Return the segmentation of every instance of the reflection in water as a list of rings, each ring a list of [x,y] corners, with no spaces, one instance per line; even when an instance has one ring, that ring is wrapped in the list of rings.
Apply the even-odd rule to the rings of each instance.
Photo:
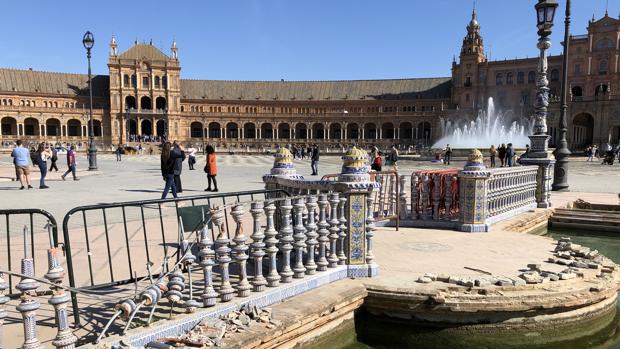
[[[496,333],[482,333],[460,328],[426,328],[409,323],[376,316],[361,311],[355,314],[355,326],[352,320],[344,323],[336,330],[308,347],[314,349],[379,349],[406,348],[427,349],[444,348],[459,349],[500,348],[523,349],[584,349],[588,348],[607,349],[620,349],[620,312],[612,313],[597,320],[571,330],[564,329],[542,333],[531,331],[500,331]],[[548,235],[556,239],[564,236],[581,245],[597,249],[603,254],[618,263],[620,262],[620,237],[613,234],[597,234],[590,232],[577,232],[572,231],[549,231]]]

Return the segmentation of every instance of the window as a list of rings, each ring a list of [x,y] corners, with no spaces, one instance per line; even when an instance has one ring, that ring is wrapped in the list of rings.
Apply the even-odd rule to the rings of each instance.
[[[528,84],[532,84],[535,83],[536,77],[536,73],[534,71],[530,71],[528,74]]]
[[[496,78],[496,85],[502,85],[503,83],[503,74],[501,73],[497,73]]]
[[[167,78],[168,77],[164,76],[162,78],[162,86],[165,90],[167,87]]]
[[[506,84],[513,84],[513,73],[507,73],[506,76]]]
[[[553,69],[551,72],[550,76],[551,82],[555,82],[559,81],[559,70],[557,69]]]
[[[575,64],[574,69],[574,75],[578,76],[581,75],[581,65],[579,64]]]
[[[613,41],[607,38],[605,38],[598,41],[595,46],[595,49],[600,50],[610,49],[614,48],[614,46]]]
[[[608,61],[605,59],[601,59],[599,63],[599,75],[605,75],[607,74],[608,66]]]
[[[129,87],[130,85],[130,80],[129,75],[125,74],[123,78],[123,87]]]
[[[471,77],[469,76],[467,76],[466,79],[464,86],[467,87],[471,87],[472,85],[471,81]]]
[[[147,77],[143,77],[142,82],[143,88],[149,88],[149,78]]]
[[[155,88],[160,88],[160,77],[158,76],[156,76],[154,80],[155,86]]]
[[[517,75],[517,84],[524,84],[524,72],[518,72]]]
[[[137,87],[137,78],[135,74],[134,73],[131,77],[131,83],[132,87]]]

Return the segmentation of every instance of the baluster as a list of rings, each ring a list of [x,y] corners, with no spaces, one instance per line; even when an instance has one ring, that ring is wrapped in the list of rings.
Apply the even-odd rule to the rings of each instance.
[[[338,240],[339,244],[338,249],[338,253],[339,265],[345,265],[347,258],[345,254],[345,239],[347,236],[347,221],[345,215],[345,210],[347,199],[342,197],[340,199],[340,204],[339,208],[340,212],[339,221],[339,238]]]
[[[305,232],[306,230],[303,224],[303,214],[305,207],[305,198],[297,198],[294,204],[295,220],[295,224],[293,229],[295,233],[293,237],[295,241],[295,254],[296,256],[295,265],[293,268],[294,275],[292,276],[295,278],[303,278],[305,274],[306,269],[303,264],[303,251],[306,246],[305,241]]]
[[[170,312],[172,313],[175,303],[180,302],[183,296],[183,292],[185,288],[185,278],[182,272],[180,271],[178,265],[168,276],[168,282],[167,286],[168,290],[166,293],[166,298],[171,302],[171,308]]]
[[[378,174],[377,175],[380,180],[381,186],[379,190],[379,217],[385,217],[385,212],[386,214],[385,207],[385,197],[387,188],[384,179],[386,176]]]
[[[396,212],[396,202],[397,198],[396,187],[396,182],[398,179],[395,175],[389,174],[391,175],[386,176],[389,183],[388,212],[388,216],[392,216],[399,213]]]
[[[276,238],[277,233],[274,222],[274,214],[276,210],[275,204],[270,200],[265,207],[264,210],[266,217],[266,229],[264,233],[266,237],[265,243],[267,247],[266,250],[269,260],[269,271],[266,278],[268,287],[275,287],[279,285],[280,277],[277,271],[277,262],[276,258],[278,250],[277,246],[278,242]]]
[[[36,311],[40,308],[40,304],[36,299],[36,290],[39,286],[39,283],[33,279],[34,275],[34,261],[30,258],[23,258],[21,261],[21,274],[23,275],[20,282],[15,287],[21,292],[20,303],[16,308],[20,313],[23,319],[24,342],[21,348],[24,349],[42,349],[43,347],[40,343],[37,337],[37,328]],[[27,250],[27,245],[23,247]]]
[[[251,245],[253,249],[252,255],[254,258],[255,272],[252,280],[253,290],[255,292],[260,292],[264,291],[267,281],[264,277],[262,272],[263,266],[262,260],[265,255],[265,244],[263,240],[265,236],[261,229],[260,215],[263,213],[264,206],[263,202],[252,202],[250,211],[253,218],[253,233],[251,237],[253,241]]]
[[[431,217],[428,211],[429,207],[429,189],[430,191],[429,182],[429,176],[425,174],[424,174],[422,178],[421,187],[421,196],[420,211],[421,209],[420,215],[422,220],[427,220]]]
[[[399,211],[400,219],[407,219],[408,215],[407,203],[406,190],[405,192],[406,180],[406,176],[402,175],[398,177],[399,183]]]
[[[5,296],[4,293],[8,288],[9,286],[5,279],[5,275],[0,272],[0,348],[5,348],[3,341],[3,327],[4,319],[7,315],[4,305],[9,302],[9,297]]]
[[[204,287],[202,297],[204,307],[210,307],[216,305],[216,299],[218,295],[213,286],[212,269],[215,264],[213,258],[215,253],[212,249],[213,242],[212,242],[207,223],[203,220],[203,227],[200,233],[200,242],[199,240],[200,251],[198,255],[200,259],[200,263],[199,263],[203,270],[204,282]]]
[[[224,218],[224,214],[222,210],[219,209],[214,212],[212,219],[215,228],[217,226],[218,234],[215,242],[216,248],[216,256],[221,272],[221,283],[219,292],[222,303],[230,301],[233,297],[234,290],[230,284],[229,271],[229,264],[231,261],[230,255],[231,250],[229,246],[230,241],[228,237],[225,233],[225,229],[223,225]]]
[[[374,254],[372,248],[372,239],[374,236],[376,228],[375,224],[374,215],[372,207],[373,203],[373,199],[371,195],[368,195],[366,199],[367,201],[367,206],[366,229],[366,242],[367,240],[366,247],[367,251],[366,256],[366,264],[372,264],[374,260]]]
[[[329,204],[327,194],[320,194],[318,198],[319,214],[318,231],[319,239],[318,237],[319,247],[319,258],[317,262],[317,271],[323,271],[327,270],[328,262],[326,256],[327,245],[330,241],[328,237],[329,231],[329,224],[326,219],[326,211]],[[372,211],[372,207],[370,207],[371,213]]]
[[[445,214],[443,218],[448,221],[452,219],[452,209],[451,211],[452,203],[452,177],[453,176],[449,175],[445,177],[445,210],[446,208]]]
[[[62,281],[64,277],[64,269],[61,265],[58,256],[61,251],[57,248],[51,247],[48,251],[48,271],[45,276],[53,285],[49,286],[54,295],[47,302],[54,307],[57,330],[57,334],[52,343],[56,348],[71,349],[75,347],[76,338],[69,327],[67,312],[66,309],[70,300],[70,297],[61,286]]]
[[[433,192],[433,219],[435,220],[439,220],[440,216],[439,208],[440,206],[441,192],[441,176],[439,175],[435,175],[433,179],[434,183]]]
[[[414,221],[415,220],[419,218],[418,214],[419,210],[419,196],[420,194],[418,186],[419,180],[419,176],[417,175],[412,175],[411,180],[411,217]]]
[[[286,197],[280,206],[281,214],[282,226],[280,230],[280,240],[283,260],[281,273],[281,283],[288,283],[292,281],[293,272],[290,266],[290,255],[293,248],[292,243],[294,240],[292,236],[293,234],[293,230],[291,226],[291,211],[293,207],[291,205],[291,199],[287,198]]]
[[[317,239],[318,235],[317,230],[317,225],[315,222],[315,214],[317,206],[317,196],[309,196],[306,203],[307,213],[306,233],[307,241],[306,239],[307,251],[306,262],[305,266],[307,275],[314,275],[317,268],[315,261],[315,250],[318,243]]]
[[[332,193],[329,200],[330,204],[330,227],[329,229],[330,233],[329,237],[330,241],[330,253],[328,257],[328,267],[333,268],[337,266],[339,259],[337,253],[337,244],[339,229],[338,211],[339,197],[339,193]]]
[[[243,224],[243,216],[244,214],[243,205],[239,204],[234,206],[231,211],[231,214],[236,225],[235,234],[233,241],[236,245],[232,248],[233,252],[233,256],[239,269],[239,281],[235,287],[238,297],[246,297],[250,295],[251,286],[248,281],[247,272],[247,260],[249,257],[247,253],[248,247],[246,243],[247,239],[244,233]]]

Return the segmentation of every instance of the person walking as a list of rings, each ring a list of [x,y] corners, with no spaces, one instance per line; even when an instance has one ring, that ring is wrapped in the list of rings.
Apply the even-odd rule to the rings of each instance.
[[[399,155],[399,153],[395,145],[394,144],[391,148],[390,157],[392,166],[394,171],[398,171],[397,163]]]
[[[164,190],[162,194],[161,199],[166,199],[168,192],[171,191],[174,198],[177,198],[177,190],[175,182],[175,171],[174,169],[175,165],[175,161],[172,156],[171,146],[170,142],[165,142],[162,147],[160,159],[160,167],[162,176],[165,182]]]
[[[495,147],[495,145],[491,145],[490,150],[489,148],[490,164],[491,168],[493,168],[496,166],[496,162],[495,159],[497,154],[497,150]]]
[[[12,151],[11,155],[14,159],[15,170],[21,185],[20,190],[22,190],[25,188],[24,184],[26,184],[29,190],[33,188],[30,183],[30,165],[29,161],[30,157],[30,153],[28,149],[22,146],[22,141],[17,139],[16,143],[16,147]]]
[[[506,163],[508,167],[512,167],[515,154],[514,149],[512,143],[508,143],[506,150]]]
[[[48,147],[46,147],[45,143],[40,143],[35,156],[36,162],[39,168],[40,172],[40,185],[39,189],[45,189],[49,188],[45,183],[45,179],[48,171],[47,160],[52,156],[51,152]]]
[[[451,156],[452,152],[452,150],[449,144],[448,143],[446,147],[444,150],[444,164],[449,165],[450,165]]]
[[[498,149],[498,156],[500,160],[500,166],[503,167],[505,166],[506,150],[507,152],[506,146],[503,142],[500,147]]]
[[[204,170],[207,175],[208,182],[208,186],[204,191],[218,192],[217,179],[216,181],[217,169],[217,161],[216,155],[214,149],[211,145],[207,145],[206,150],[207,153],[206,158],[206,164]],[[214,186],[212,189],[212,181]]]
[[[116,161],[118,162],[122,161],[122,150],[123,152],[121,145],[119,144],[117,148],[115,154],[116,152]]]
[[[318,164],[320,155],[319,153],[319,149],[317,145],[318,144],[314,144],[311,150],[311,163],[312,175],[314,176],[318,175]]]
[[[585,151],[587,158],[586,162],[593,162],[594,153],[594,149],[593,146],[588,146]]]
[[[189,170],[194,170],[194,166],[196,162],[196,157],[197,149],[195,148],[190,144],[188,149],[187,150],[187,151],[189,154],[188,160]]]
[[[62,181],[66,180],[66,176],[70,173],[72,174],[74,182],[79,180],[76,175],[76,165],[77,167],[76,157],[75,146],[71,145],[69,150],[67,153],[67,163],[68,169],[61,177]]]
[[[58,155],[57,150],[55,147],[51,146],[51,154],[52,154],[50,159],[51,161],[51,165],[49,169],[49,173],[50,172],[54,170],[57,172],[58,172],[58,168],[56,163],[58,159]]]
[[[174,161],[174,179],[177,193],[181,193],[183,192],[181,180],[182,164],[186,157],[184,149],[179,145],[177,141],[174,141],[172,147],[171,156]]]

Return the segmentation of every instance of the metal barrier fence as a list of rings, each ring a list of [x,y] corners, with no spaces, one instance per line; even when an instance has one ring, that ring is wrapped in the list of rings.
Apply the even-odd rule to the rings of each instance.
[[[447,169],[445,170],[438,170],[418,171],[411,174],[411,203],[410,218],[414,220],[439,220],[450,221],[458,218],[460,209],[458,169]]]
[[[36,269],[44,270],[47,262],[46,250],[50,247],[58,247],[58,232],[56,219],[47,211],[39,209],[0,209],[0,231],[5,232],[4,241],[0,240],[6,248],[6,253],[0,253],[0,266],[6,266],[11,271],[14,265],[18,266],[22,257],[27,256],[34,261],[33,267]],[[46,231],[49,235],[49,244],[39,241],[35,241],[34,235],[38,231]],[[14,287],[15,283],[14,276],[8,275],[8,290],[9,296],[14,295]],[[43,244],[45,248],[36,248],[36,244]],[[23,250],[19,249],[23,246]]]
[[[168,270],[169,264],[167,259],[169,249],[177,247],[179,227],[182,223],[185,231],[194,231],[202,221],[202,212],[217,206],[225,206],[237,202],[287,196],[286,190],[276,190],[262,190],[183,197],[175,199],[149,200],[94,205],[77,207],[69,211],[63,219],[63,236],[69,282],[70,286],[85,289],[96,289],[130,283],[145,277],[157,277],[160,273],[152,271],[158,267],[155,263],[164,262],[159,267],[163,271]],[[76,293],[72,291],[72,299],[74,319],[76,324],[80,323]],[[224,208],[224,224],[229,231],[230,220]],[[80,272],[76,273],[76,265],[81,266]]]

